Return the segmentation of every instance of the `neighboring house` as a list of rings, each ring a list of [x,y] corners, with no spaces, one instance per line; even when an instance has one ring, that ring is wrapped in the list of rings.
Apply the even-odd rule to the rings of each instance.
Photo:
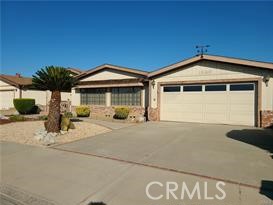
[[[113,118],[115,107],[124,106],[128,106],[131,110],[129,118],[137,119],[145,115],[145,108],[148,107],[148,81],[147,79],[148,73],[144,71],[106,64],[87,71],[77,76],[79,82],[77,86],[72,89],[72,106],[85,105],[90,105],[92,116],[102,118]]]
[[[111,118],[114,114],[114,108],[120,106],[128,106],[132,109],[131,117],[143,116],[145,113],[149,120],[192,122],[260,126],[265,127],[273,124],[273,64],[262,62],[232,58],[208,55],[194,57],[171,65],[149,73],[142,71],[116,66],[106,64],[78,75],[79,85],[72,89],[72,105],[76,106],[81,105],[90,105],[92,116]]]
[[[2,75],[1,73],[0,78],[0,109],[8,109],[13,107],[13,99],[16,98],[21,98],[22,96],[22,90],[26,88],[32,84],[32,79],[30,78],[23,77],[19,74],[14,75],[16,76],[6,75]]]
[[[31,89],[32,82],[32,78],[26,77],[21,76],[20,74],[16,74],[15,76],[9,75],[5,75],[1,74],[0,77],[0,110],[7,110],[13,108],[14,108],[13,101],[14,98],[34,98],[36,103],[37,104],[43,106],[46,111],[50,99],[51,93],[50,91],[46,91],[36,90],[32,88]],[[61,95],[62,101],[66,101],[70,100],[71,102],[71,93],[69,92],[61,92]],[[70,68],[68,68],[72,73],[73,75],[77,75],[83,72],[78,69]]]
[[[82,69],[75,68],[71,68],[69,67],[66,69],[72,72],[72,75],[76,76],[77,75],[81,74],[85,71],[80,70]]]

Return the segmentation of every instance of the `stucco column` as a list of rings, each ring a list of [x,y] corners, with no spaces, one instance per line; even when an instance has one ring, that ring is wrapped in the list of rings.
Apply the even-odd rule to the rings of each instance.
[[[145,105],[145,90],[143,86],[141,89],[141,105],[144,109]]]
[[[111,106],[111,89],[109,88],[107,88],[105,96],[106,98],[106,106],[109,107]]]
[[[76,91],[76,88],[72,88],[71,90],[72,94],[71,95],[71,105],[74,106],[79,106],[80,104],[80,93],[77,89]]]

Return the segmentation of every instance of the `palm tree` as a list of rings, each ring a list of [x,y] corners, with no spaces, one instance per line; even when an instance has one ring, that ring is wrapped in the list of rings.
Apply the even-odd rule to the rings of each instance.
[[[49,110],[48,119],[46,123],[45,121],[45,127],[48,133],[49,132],[59,132],[60,130],[60,111],[61,95],[61,91],[70,91],[73,86],[75,85],[76,81],[73,77],[70,71],[62,67],[47,66],[47,67],[36,72],[36,73],[33,77],[32,81],[33,85],[36,89],[43,90],[50,90],[51,92],[51,97],[49,105]]]

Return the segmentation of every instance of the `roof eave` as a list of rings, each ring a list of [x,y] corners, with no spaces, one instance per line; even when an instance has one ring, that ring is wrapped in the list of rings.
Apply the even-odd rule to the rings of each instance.
[[[124,67],[117,66],[109,64],[105,64],[98,66],[83,73],[76,76],[74,76],[78,79],[79,79],[92,74],[97,72],[101,70],[109,68],[110,69],[121,71],[135,74],[140,75],[147,77],[148,76],[148,72],[132,69]]]
[[[217,62],[233,64],[259,68],[271,70],[273,70],[273,63],[269,63],[253,61],[249,60],[239,59],[226,57],[218,56],[207,55],[204,55],[200,56],[195,56],[186,60],[167,66],[155,71],[148,74],[148,77],[154,77],[168,72],[178,68],[181,67],[189,65],[193,63],[200,62],[198,61],[204,60],[213,61]]]

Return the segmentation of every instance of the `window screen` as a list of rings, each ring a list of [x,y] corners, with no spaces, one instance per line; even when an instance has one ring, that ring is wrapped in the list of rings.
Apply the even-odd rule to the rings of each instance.
[[[125,87],[123,88],[112,88],[111,99],[111,104],[114,105],[121,105],[136,106],[140,106],[141,104],[141,88],[137,87]]]
[[[230,87],[230,91],[241,91],[254,90],[254,84],[231,84]]]
[[[205,87],[205,91],[226,91],[226,85],[220,84],[218,85],[206,85]]]
[[[180,92],[181,88],[180,86],[164,86],[163,88],[163,92]]]
[[[80,89],[81,103],[81,104],[86,105],[105,105],[105,95],[106,89],[100,88],[88,88],[86,89]]]
[[[183,87],[183,91],[186,92],[198,92],[202,91],[202,86],[200,85],[184,85]]]

